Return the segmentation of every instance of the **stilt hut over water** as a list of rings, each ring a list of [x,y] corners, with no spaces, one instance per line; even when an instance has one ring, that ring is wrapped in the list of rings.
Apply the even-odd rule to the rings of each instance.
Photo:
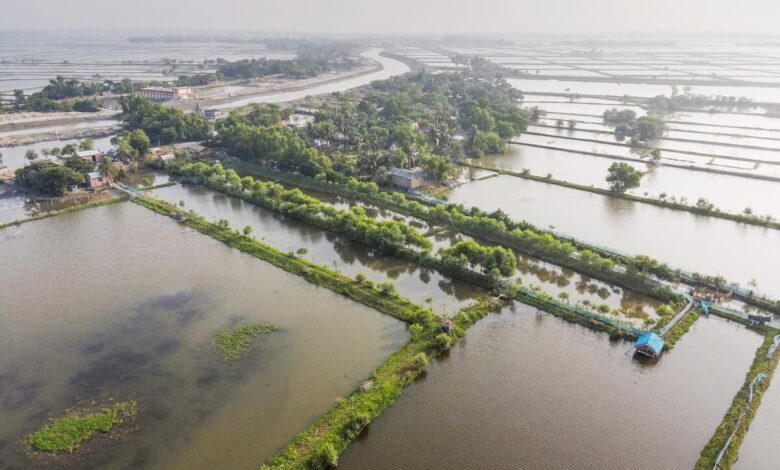
[[[655,333],[649,332],[640,336],[635,343],[636,354],[640,354],[652,358],[656,358],[660,356],[663,350],[665,343],[662,338]]]

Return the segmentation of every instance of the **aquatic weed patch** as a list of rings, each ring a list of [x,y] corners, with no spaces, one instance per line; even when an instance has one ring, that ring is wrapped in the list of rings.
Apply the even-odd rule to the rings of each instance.
[[[74,453],[83,443],[99,433],[108,434],[117,427],[133,419],[137,414],[137,402],[132,401],[119,402],[108,405],[88,407],[68,412],[65,416],[54,419],[39,430],[29,434],[24,441],[31,446],[34,451],[40,451],[50,453]]]
[[[214,337],[214,346],[222,355],[225,359],[230,360],[238,359],[250,349],[252,348],[254,338],[262,334],[270,333],[279,330],[275,325],[268,325],[260,323],[253,323],[230,329],[219,330]]]

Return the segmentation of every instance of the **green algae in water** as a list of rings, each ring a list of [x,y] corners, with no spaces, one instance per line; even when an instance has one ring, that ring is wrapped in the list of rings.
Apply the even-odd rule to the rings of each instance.
[[[247,350],[251,348],[253,339],[261,334],[274,332],[278,330],[277,326],[258,323],[252,323],[232,329],[224,329],[217,332],[214,340],[214,344],[217,349],[223,356],[226,360],[234,360],[240,358]]]
[[[64,452],[73,453],[85,441],[99,432],[108,433],[113,428],[122,424],[136,416],[137,412],[137,403],[133,401],[127,401],[99,407],[93,410],[83,410],[70,412],[66,415],[51,422],[38,431],[34,432],[27,436],[26,440],[35,450],[47,452]]]

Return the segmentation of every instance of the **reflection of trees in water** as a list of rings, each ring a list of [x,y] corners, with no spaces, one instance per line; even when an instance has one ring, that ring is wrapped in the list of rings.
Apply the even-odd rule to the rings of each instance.
[[[659,306],[661,302],[641,294],[629,291],[623,291],[620,301],[620,306],[624,314],[625,315],[631,318],[645,318],[649,316],[655,316],[654,311],[655,307]]]
[[[338,254],[341,262],[351,265],[357,264],[374,272],[385,274],[390,279],[395,280],[405,273],[412,274],[419,268],[412,263],[391,256],[383,255],[376,255],[368,248],[364,246],[335,235],[329,234],[329,239],[332,243],[333,250]]]

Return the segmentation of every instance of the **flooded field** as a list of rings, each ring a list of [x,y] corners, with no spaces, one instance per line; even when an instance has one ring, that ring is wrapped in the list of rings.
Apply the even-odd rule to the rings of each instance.
[[[0,231],[0,281],[6,287],[0,300],[0,467],[14,469],[31,467],[19,448],[21,439],[46,421],[85,401],[95,399],[136,400],[140,405],[139,429],[122,442],[98,450],[71,464],[76,468],[214,468],[215,464],[233,468],[255,468],[321,413],[330,408],[336,398],[353,390],[376,366],[408,340],[403,323],[327,291],[131,203],[121,203],[52,218]],[[258,347],[238,362],[226,362],[212,348],[211,340],[217,330],[253,321],[277,325],[281,330],[258,339]]]
[[[449,195],[450,201],[491,211],[501,209],[514,219],[527,221],[543,228],[552,228],[588,242],[618,249],[631,254],[645,254],[676,267],[713,275],[720,274],[744,286],[753,279],[757,280],[759,290],[773,296],[780,296],[780,281],[775,274],[775,260],[780,259],[780,231],[735,223],[731,221],[702,216],[624,200],[620,200],[568,188],[506,176],[500,176],[467,184],[452,190]]]
[[[40,89],[58,74],[79,79],[104,79],[121,80],[126,77],[135,80],[171,80],[181,76],[214,71],[202,65],[204,60],[221,58],[235,60],[251,57],[258,58],[263,57],[284,58],[293,57],[295,52],[271,50],[257,43],[219,42],[152,42],[128,41],[129,33],[92,32],[22,33],[17,31],[0,33],[0,56],[4,59],[0,67],[0,92],[8,92],[14,89],[22,89],[29,93]],[[149,35],[139,33],[139,37]]]
[[[642,365],[626,354],[629,343],[609,341],[607,337],[518,304],[502,313],[486,317],[469,330],[468,336],[445,357],[430,364],[427,374],[410,387],[390,410],[378,418],[341,457],[339,469],[480,468],[511,469],[575,468],[607,470],[633,468],[671,470],[692,468],[701,450],[714,431],[739,387],[762,337],[738,325],[718,319],[701,319],[694,327],[658,365]]]
[[[629,191],[633,194],[658,198],[664,193],[667,200],[686,198],[688,204],[696,204],[699,198],[705,198],[724,211],[740,213],[749,206],[754,213],[762,215],[768,214],[780,219],[780,206],[776,203],[780,198],[780,184],[772,181],[694,171],[666,166],[651,168],[644,164],[629,162],[632,167],[648,173],[642,178],[640,187]],[[471,160],[476,164],[491,168],[505,169],[520,172],[526,169],[533,175],[542,176],[550,175],[555,179],[607,189],[606,178],[609,166],[616,161],[609,158],[592,156],[551,149],[510,144],[508,154],[493,155]]]

